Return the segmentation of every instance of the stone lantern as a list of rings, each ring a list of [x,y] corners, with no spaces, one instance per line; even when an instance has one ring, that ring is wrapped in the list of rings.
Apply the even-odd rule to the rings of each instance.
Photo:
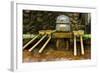
[[[56,20],[56,31],[67,31],[67,32],[71,30],[70,21],[69,17],[65,15],[59,15]]]
[[[64,49],[68,50],[69,46],[70,39],[72,34],[70,31],[71,31],[71,27],[70,18],[68,16],[64,15],[59,15],[56,20],[56,31],[58,31],[53,34],[56,38],[56,45],[57,49],[62,50],[63,49],[64,51]]]

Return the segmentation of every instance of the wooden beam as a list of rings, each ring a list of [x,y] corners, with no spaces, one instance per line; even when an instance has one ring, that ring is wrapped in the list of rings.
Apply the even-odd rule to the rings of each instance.
[[[48,35],[45,34],[35,45],[28,50],[28,51],[32,51],[43,39]]]

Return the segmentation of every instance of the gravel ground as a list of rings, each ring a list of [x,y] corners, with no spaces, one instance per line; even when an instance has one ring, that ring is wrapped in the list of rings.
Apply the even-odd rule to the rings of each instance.
[[[44,52],[40,54],[37,52],[38,53],[30,52],[29,52],[26,50],[23,51],[23,62],[35,62],[48,61],[62,61],[75,60],[82,60],[91,59],[91,51],[90,53],[91,50],[89,48],[85,49],[85,55],[81,55],[80,53],[80,49],[78,49],[78,55],[76,56],[73,55],[73,50],[66,50],[68,51],[64,50],[55,50],[51,48],[44,50]]]

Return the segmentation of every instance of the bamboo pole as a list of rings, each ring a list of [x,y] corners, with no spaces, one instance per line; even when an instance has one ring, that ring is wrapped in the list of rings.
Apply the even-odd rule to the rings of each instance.
[[[28,50],[28,51],[32,51],[43,39],[48,35],[45,34],[35,45]]]
[[[77,54],[76,43],[76,36],[74,34],[74,56],[78,55]]]
[[[26,44],[23,46],[23,50],[24,49],[31,43],[40,35],[38,35],[36,36]]]
[[[39,53],[43,53],[42,52],[51,39],[51,37],[50,35],[47,41],[46,41],[44,45],[43,45],[39,51]]]
[[[81,54],[84,55],[84,51],[83,42],[82,36],[80,36],[80,40],[81,46]]]

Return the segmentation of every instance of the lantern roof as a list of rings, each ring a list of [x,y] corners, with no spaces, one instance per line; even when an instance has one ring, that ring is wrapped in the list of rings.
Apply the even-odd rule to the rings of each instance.
[[[70,20],[68,16],[64,15],[59,15],[56,20],[56,23],[70,23]]]

